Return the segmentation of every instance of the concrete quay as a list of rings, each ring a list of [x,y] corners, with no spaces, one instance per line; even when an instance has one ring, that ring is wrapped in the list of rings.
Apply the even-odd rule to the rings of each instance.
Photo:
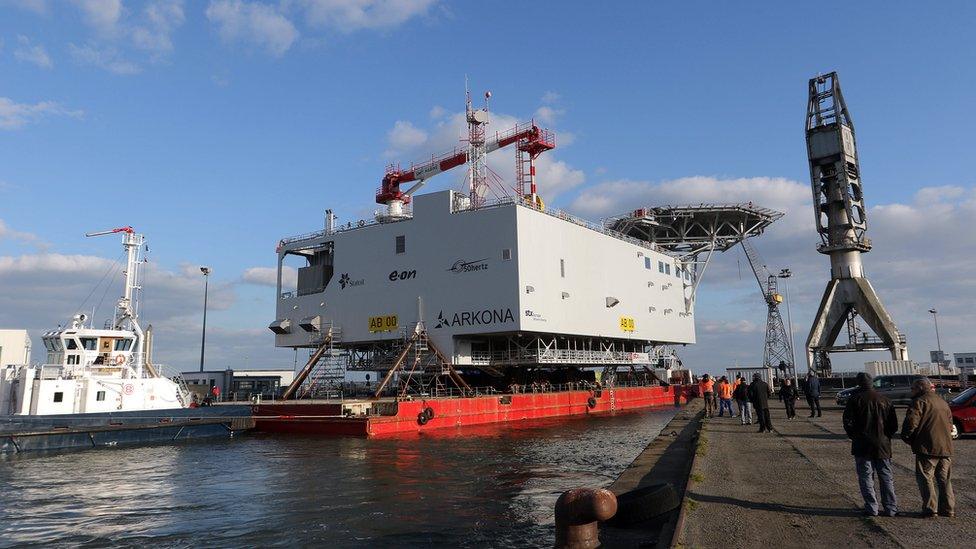
[[[972,547],[976,538],[976,437],[968,435],[954,442],[953,482],[956,499],[956,518],[921,519],[921,502],[914,476],[914,458],[908,445],[898,439],[892,440],[896,492],[900,515],[896,517],[864,517],[849,441],[842,428],[842,409],[832,405],[824,409],[823,417],[808,419],[804,401],[798,402],[798,418],[789,421],[781,404],[771,400],[774,433],[756,433],[757,425],[741,426],[738,418],[712,418],[705,421],[699,443],[703,445],[695,459],[678,531],[673,541],[675,547],[947,547]],[[899,423],[904,417],[905,407],[897,407]]]

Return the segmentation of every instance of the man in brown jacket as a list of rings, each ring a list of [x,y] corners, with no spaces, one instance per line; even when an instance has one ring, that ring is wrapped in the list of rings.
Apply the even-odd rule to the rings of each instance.
[[[951,483],[951,466],[952,444],[951,436],[952,418],[951,411],[947,403],[936,393],[930,381],[926,377],[915,381],[912,386],[913,399],[902,426],[901,437],[906,443],[910,444],[916,457],[916,478],[923,503],[923,517],[953,517],[955,501]]]

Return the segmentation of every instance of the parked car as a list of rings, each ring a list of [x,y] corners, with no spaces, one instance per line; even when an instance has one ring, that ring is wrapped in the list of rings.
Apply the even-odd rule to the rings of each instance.
[[[907,404],[911,402],[912,398],[912,393],[911,386],[914,381],[924,376],[916,375],[882,375],[874,378],[873,385],[876,391],[885,396],[894,404]],[[842,390],[836,394],[836,403],[841,406],[846,406],[848,400],[856,389],[856,387]]]
[[[952,438],[955,439],[962,433],[976,432],[976,387],[972,387],[967,389],[948,402],[952,411],[953,419]]]

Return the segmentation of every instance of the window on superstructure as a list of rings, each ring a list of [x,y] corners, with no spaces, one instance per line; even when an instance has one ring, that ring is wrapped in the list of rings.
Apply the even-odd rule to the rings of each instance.
[[[405,253],[405,235],[398,235],[395,239],[395,250],[396,254],[401,254]]]
[[[502,259],[506,261],[507,261],[511,260],[512,256],[511,249],[506,248],[502,250]]]
[[[666,263],[664,264],[665,270],[665,274],[666,274],[670,275],[671,271],[670,268],[670,264],[666,264]]]
[[[58,391],[60,392],[54,392],[53,397],[53,402],[58,403],[63,402],[63,392]]]
[[[652,262],[650,258],[649,257],[645,257],[645,268],[647,269],[651,269],[652,267]]]
[[[565,278],[565,264],[563,259],[560,259],[560,274],[562,278]]]
[[[88,350],[97,350],[97,338],[79,338],[83,349]]]
[[[76,340],[72,339],[67,339],[66,342],[66,348],[69,350],[74,350],[78,349],[78,346]]]
[[[75,365],[80,364],[80,357],[81,356],[72,354],[73,355],[68,355],[67,360],[67,364],[70,365]]]
[[[96,396],[96,401],[104,401],[106,396],[106,392],[104,391],[97,391]]]
[[[659,261],[658,264],[659,271],[660,273],[664,273],[664,263],[661,261]]]
[[[115,345],[114,350],[117,351],[126,351],[130,350],[132,346],[133,340],[129,339],[119,339],[115,341]]]

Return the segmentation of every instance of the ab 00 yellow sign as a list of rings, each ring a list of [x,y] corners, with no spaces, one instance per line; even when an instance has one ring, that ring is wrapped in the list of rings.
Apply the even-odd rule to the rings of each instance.
[[[393,331],[398,329],[398,315],[386,315],[384,316],[377,316],[369,317],[369,332],[376,332]]]
[[[634,318],[630,317],[620,317],[620,330],[628,332],[635,332],[635,322]]]

